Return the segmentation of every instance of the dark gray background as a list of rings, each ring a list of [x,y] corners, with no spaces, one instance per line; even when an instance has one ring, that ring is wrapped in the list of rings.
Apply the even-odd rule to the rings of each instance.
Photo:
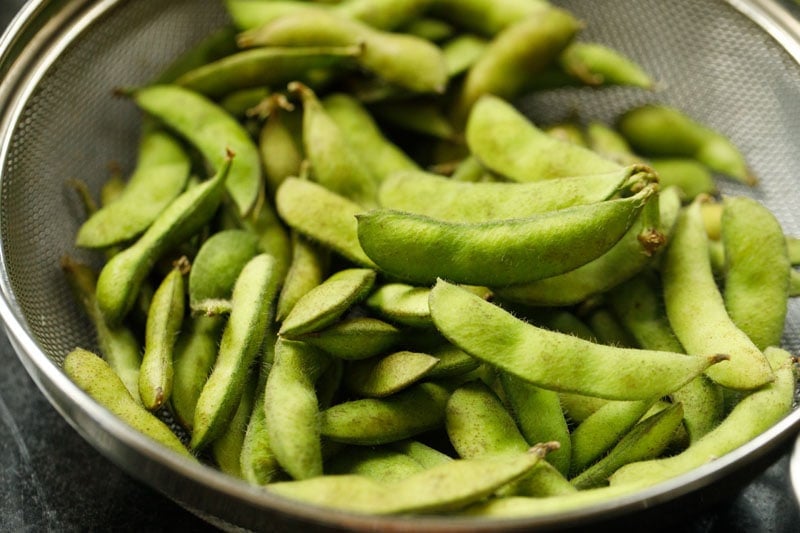
[[[129,477],[88,445],[53,409],[28,376],[3,333],[0,333],[0,414],[0,531],[19,531],[215,531],[211,527],[150,488]],[[683,517],[670,531],[699,533],[722,532],[795,532],[800,530],[800,513],[788,477],[789,448],[777,462],[733,497],[700,513]],[[24,3],[20,0],[0,0],[0,29],[4,29]]]

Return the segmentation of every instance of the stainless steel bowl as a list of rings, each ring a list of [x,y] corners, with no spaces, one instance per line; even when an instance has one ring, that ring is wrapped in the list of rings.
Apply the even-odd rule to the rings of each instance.
[[[130,102],[110,97],[113,88],[145,83],[176,55],[227,20],[220,2],[208,0],[39,0],[29,2],[0,41],[0,311],[8,336],[26,369],[49,401],[81,435],[124,470],[206,519],[226,529],[279,530],[302,525],[307,528],[412,531],[492,531],[528,528],[560,529],[637,519],[681,505],[711,502],[717,493],[708,489],[753,475],[800,427],[800,410],[796,410],[761,436],[740,449],[694,471],[631,496],[568,513],[498,522],[448,518],[375,518],[330,511],[280,499],[209,468],[178,458],[124,425],[74,386],[59,369],[64,354],[76,345],[93,346],[91,327],[73,302],[58,265],[65,252],[91,262],[99,259],[72,246],[79,218],[77,202],[65,185],[66,178],[81,177],[96,190],[107,174],[106,165],[114,159],[124,168],[132,167],[139,114]],[[558,2],[587,20],[586,38],[608,43],[636,59],[665,84],[657,94],[622,88],[565,91],[523,98],[519,106],[542,120],[560,119],[576,109],[583,118],[609,121],[629,105],[654,100],[672,103],[729,135],[744,151],[763,183],[754,191],[726,182],[723,191],[755,196],[774,211],[788,233],[800,235],[799,187],[800,163],[796,148],[800,129],[800,26],[776,0],[605,0],[566,0]],[[788,316],[784,347],[800,354],[800,305],[792,301]]]

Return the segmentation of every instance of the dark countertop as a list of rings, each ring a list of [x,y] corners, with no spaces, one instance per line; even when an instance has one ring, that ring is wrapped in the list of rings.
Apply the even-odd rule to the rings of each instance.
[[[8,342],[4,333],[0,334],[0,428],[0,531],[144,531],[153,532],[177,530],[202,532],[216,530],[152,489],[133,479],[99,454],[70,427],[52,407],[31,380]],[[696,515],[686,516],[671,531],[693,533],[727,532],[770,533],[796,532],[800,527],[800,511],[788,478],[790,450],[788,446],[779,459],[758,477],[733,497]],[[0,5],[0,28],[5,28],[17,10],[25,3],[21,0],[1,0]]]

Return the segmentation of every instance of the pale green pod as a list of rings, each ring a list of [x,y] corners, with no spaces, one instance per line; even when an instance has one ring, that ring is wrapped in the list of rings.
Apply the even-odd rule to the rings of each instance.
[[[474,104],[483,96],[489,94],[508,100],[516,98],[525,90],[531,79],[551,64],[571,41],[580,29],[580,22],[568,11],[555,7],[544,5],[538,11],[506,27],[488,44],[485,50],[467,72],[463,83],[455,99],[453,115],[456,124],[463,125],[466,121]]]
[[[353,317],[334,324],[324,329],[300,335],[296,338],[321,349],[335,357],[344,360],[361,360],[384,354],[398,345],[407,337],[407,333],[390,324],[371,317]]]
[[[418,20],[427,10],[434,0],[345,0],[332,7],[336,14],[359,20],[374,28],[384,30],[394,30],[398,28],[403,28],[403,33],[407,33],[407,26],[414,21]]]
[[[771,381],[773,377],[770,367],[763,353],[731,319],[725,307],[724,301],[713,275],[709,259],[708,242],[700,210],[700,200],[696,200],[682,212],[671,242],[665,251],[661,265],[665,305],[670,324],[677,337],[687,352],[694,355],[726,354],[730,359],[708,369],[707,374],[711,379],[723,386],[735,389],[754,389]]]
[[[582,128],[579,124],[568,122],[562,122],[560,123],[552,124],[543,128],[543,131],[549,135],[563,141],[576,145],[585,147],[586,145]]]
[[[692,159],[682,158],[652,158],[647,161],[657,173],[662,187],[676,186],[682,191],[685,201],[691,201],[699,195],[715,195],[719,191],[712,174],[706,167]]]
[[[255,205],[261,188],[261,165],[257,147],[245,129],[231,116],[216,104],[200,94],[176,85],[154,85],[134,90],[132,96],[139,108],[160,120],[172,130],[176,132],[199,150],[218,173],[229,159],[231,151],[235,156],[235,163],[231,164],[230,174],[226,182],[227,189],[242,216],[249,213]]]
[[[429,16],[421,16],[403,25],[401,31],[436,43],[440,43],[454,37],[457,33],[455,28],[450,24],[440,19]]]
[[[270,0],[264,1],[242,0],[224,0],[226,11],[230,17],[234,26],[241,31],[255,29],[271,22],[285,15],[301,13],[310,10],[313,14],[315,10],[328,8],[329,7],[318,2],[313,4],[302,0]]]
[[[267,190],[270,198],[274,198],[275,193],[283,180],[291,176],[299,176],[303,164],[304,156],[302,152],[302,148],[295,138],[287,123],[287,110],[277,107],[270,112],[259,133],[258,144],[262,161]]]
[[[393,483],[382,483],[366,477],[357,475],[327,476],[301,481],[276,483],[268,486],[267,490],[274,494],[316,505],[359,513],[384,515],[388,514],[429,513],[452,512],[484,499],[498,489],[530,472],[547,453],[547,446],[537,446],[527,452],[499,458],[456,460],[434,467]]]
[[[297,178],[288,178],[281,184],[276,194],[276,209],[285,223],[313,241],[317,242],[358,265],[374,268],[374,263],[366,256],[358,240],[356,215],[364,212],[364,208],[340,195],[336,194],[317,184]]]
[[[275,480],[281,469],[270,442],[264,406],[264,392],[263,387],[256,399],[247,427],[241,449],[240,462],[243,478],[250,483],[256,485],[266,485]]]
[[[378,209],[358,216],[358,236],[363,250],[385,273],[418,285],[431,284],[439,277],[458,283],[490,287],[499,287],[530,282],[567,272],[597,258],[613,247],[622,237],[651,198],[657,198],[655,185],[648,185],[634,196],[583,206],[577,206],[517,219],[472,223],[455,223],[400,211]]]
[[[428,298],[430,290],[428,287],[418,287],[401,283],[386,283],[375,290],[364,302],[367,307],[388,321],[413,327],[427,328],[432,326],[428,304]]]
[[[118,170],[113,172],[101,187],[99,196],[101,206],[106,206],[121,196],[127,184],[121,173]]]
[[[275,351],[275,361],[267,379],[264,398],[264,406],[270,447],[281,467],[295,479],[304,479],[322,475],[323,469],[320,429],[317,420],[319,416],[318,400],[313,385],[328,363],[328,357],[317,349],[301,343],[279,339]]]
[[[435,0],[431,8],[431,13],[451,22],[455,25],[470,31],[478,33],[487,37],[493,37],[502,30],[514,23],[529,16],[538,14],[547,2],[543,0],[496,0],[492,1],[480,0]]]
[[[562,476],[568,474],[570,466],[571,448],[571,442],[568,424],[563,412],[560,399],[556,392],[537,387],[508,374],[500,372],[500,378],[507,403],[520,431],[528,443],[549,442],[558,442],[560,447],[549,454],[547,462],[557,469]]]
[[[324,107],[312,90],[307,86],[294,82],[289,85],[289,90],[301,96],[303,104],[303,140],[304,152],[309,162],[314,180],[324,187],[361,205],[368,207],[375,205],[377,193],[377,179],[368,166],[358,148],[350,142],[350,138]]]
[[[601,407],[582,422],[572,431],[571,438],[572,445],[571,450],[570,476],[574,477],[582,472],[610,449],[639,422],[655,402],[655,398],[649,400],[633,401],[618,401],[610,402]]]
[[[322,283],[328,275],[330,256],[327,250],[320,247],[295,231],[291,234],[292,244],[292,260],[286,275],[278,300],[276,312],[276,320],[283,322],[297,302],[308,292]]]
[[[388,447],[376,447],[350,446],[335,455],[326,465],[326,475],[357,475],[364,476],[377,481],[390,483],[404,479],[423,470],[423,466],[412,458],[398,451]]]
[[[638,64],[615,49],[598,43],[584,42],[573,42],[562,52],[558,59],[559,64],[564,71],[588,85],[626,85],[649,89],[654,88],[654,81],[648,73]]]
[[[189,303],[192,311],[213,314],[228,312],[230,308],[230,299],[234,284],[244,265],[252,259],[257,253],[258,238],[252,233],[242,230],[226,230],[216,233],[203,242],[191,266],[188,279]]]
[[[414,92],[427,93],[443,93],[447,80],[446,66],[441,51],[433,43],[414,36],[377,30],[364,23],[332,13],[328,10],[317,10],[312,12],[289,14],[259,28],[239,34],[238,42],[241,47],[264,46],[363,46],[362,52],[357,59],[358,64],[364,69],[389,83]]]
[[[99,248],[120,244],[135,238],[145,231],[156,218],[183,190],[189,177],[190,165],[189,157],[180,144],[166,132],[155,129],[150,129],[144,132],[140,141],[137,165],[121,194],[112,202],[105,205],[86,220],[80,227],[76,236],[76,246],[82,247]]]
[[[695,442],[680,454],[666,458],[628,464],[615,472],[610,479],[611,485],[644,484],[651,485],[686,472],[721,457],[752,440],[784,417],[792,407],[796,380],[793,357],[787,351],[771,346],[765,350],[774,371],[775,377],[773,381],[743,398],[717,427]]]
[[[438,427],[444,419],[445,409],[449,393],[443,386],[433,383],[420,383],[386,398],[375,399],[371,398],[353,400],[335,405],[321,412],[319,421],[322,435],[330,440],[352,444],[369,445],[384,444],[406,439]]]
[[[488,40],[479,36],[467,33],[455,36],[442,44],[442,50],[445,60],[449,77],[454,78],[468,71],[478,60],[485,51],[489,44]]]
[[[236,408],[232,414],[225,431],[211,443],[210,448],[211,455],[220,471],[235,477],[242,479],[243,475],[241,460],[242,449],[248,424],[254,409],[258,385],[258,370],[250,368],[248,377],[242,385],[243,392]]]
[[[233,291],[231,312],[221,338],[218,356],[212,372],[197,401],[193,424],[194,428],[191,445],[193,449],[204,448],[224,431],[230,415],[237,406],[242,392],[241,387],[251,363],[255,360],[273,316],[273,309],[280,281],[276,276],[274,259],[265,253],[254,257],[242,270]]]
[[[174,373],[173,364],[174,345],[184,318],[185,302],[185,284],[182,270],[180,265],[172,269],[159,285],[154,295],[147,316],[143,356],[139,376],[139,392],[144,406],[150,410],[156,410],[166,403],[171,396]]]
[[[795,297],[800,296],[800,273],[795,270],[791,270],[789,278],[789,286],[788,293],[790,297]]]
[[[96,295],[99,308],[102,314],[109,323],[118,324],[133,306],[136,300],[140,286],[159,258],[170,249],[194,235],[213,215],[220,203],[225,191],[225,184],[232,159],[227,159],[215,177],[183,193],[166,208],[133,245],[111,258],[102,269],[98,278]]]
[[[173,361],[173,386],[170,400],[172,411],[182,426],[189,430],[193,427],[194,414],[196,403],[212,369],[217,356],[220,335],[226,320],[226,316],[200,316],[187,317],[175,345]]]
[[[586,322],[592,330],[597,341],[604,344],[623,347],[636,348],[640,347],[636,340],[625,328],[611,310],[604,306],[600,306],[590,310],[587,315]]]
[[[450,140],[458,138],[455,129],[441,107],[438,101],[427,98],[412,98],[404,100],[381,102],[376,102],[369,106],[369,111],[381,122],[398,129],[417,134],[421,134],[432,138]],[[419,166],[412,161],[414,168]]]
[[[746,184],[754,186],[757,182],[740,150],[724,135],[697,121],[683,112],[671,106],[655,104],[648,104],[631,109],[620,117],[617,125],[618,129],[636,151],[647,156],[676,156],[693,157],[715,171]]]
[[[570,335],[549,331],[523,322],[504,310],[456,286],[440,280],[433,289],[430,301],[431,313],[435,324],[445,337],[471,355],[523,380],[548,389],[582,394],[611,399],[639,400],[662,396],[679,388],[721,359],[715,356],[705,358],[657,351],[611,347],[590,342]]]
[[[571,393],[563,393],[558,394],[565,416],[571,423],[580,424],[601,408],[613,401],[602,398]]]
[[[80,388],[101,405],[133,428],[180,455],[195,459],[168,426],[134,400],[118,376],[105,361],[98,356],[84,349],[77,348],[65,356],[62,368],[68,377]]]
[[[292,248],[289,233],[273,208],[268,202],[260,202],[253,214],[245,218],[237,217],[239,227],[255,234],[258,238],[258,252],[271,255],[275,262],[276,277],[284,279],[292,261]]]
[[[653,201],[649,202],[623,237],[607,252],[594,260],[566,273],[536,281],[528,284],[497,290],[498,296],[506,299],[531,305],[563,306],[577,304],[589,298],[603,293],[632,277],[652,263],[668,242],[681,208],[681,200],[679,191],[673,187],[659,193],[657,202]]]
[[[328,95],[322,101],[324,109],[341,131],[348,144],[358,155],[370,171],[371,175],[379,183],[383,181],[390,175],[398,171],[419,169],[418,164],[384,135],[368,110],[355,98],[341,92]],[[342,154],[337,155],[341,158]]]
[[[446,342],[440,346],[432,349],[429,353],[438,359],[438,363],[429,371],[428,377],[432,379],[443,378],[447,378],[464,375],[475,370],[480,366],[480,362],[462,350]]]
[[[231,54],[238,50],[236,42],[236,27],[227,25],[209,34],[198,43],[191,47],[180,55],[162,71],[152,82],[159,84],[171,83],[183,74],[193,69]]]
[[[224,96],[220,101],[220,106],[230,114],[242,121],[251,117],[255,108],[271,95],[271,91],[268,87],[259,86],[253,88],[239,89]]]
[[[756,200],[742,196],[728,196],[723,199],[723,211],[721,221],[721,231],[725,257],[724,289],[723,296],[726,308],[734,323],[762,350],[770,346],[779,346],[783,335],[788,307],[788,287],[791,265],[782,228],[774,214]]]
[[[620,171],[621,165],[586,148],[562,141],[549,136],[509,103],[496,96],[486,95],[477,101],[470,114],[466,132],[466,140],[474,156],[478,158],[484,166],[514,181],[527,182],[562,177]]]
[[[278,90],[295,81],[313,84],[320,69],[353,67],[358,60],[358,56],[363,52],[360,46],[310,46],[308,47],[266,47],[240,51],[194,69],[184,74],[176,80],[175,84],[212,98],[219,98],[241,90],[262,87]]]
[[[407,351],[397,351],[381,357],[355,361],[350,364],[344,377],[344,383],[348,388],[359,396],[377,398],[385,397],[398,392],[423,379],[438,362],[437,358],[423,353]]]
[[[406,440],[390,444],[391,448],[395,449],[417,461],[422,466],[427,469],[436,466],[447,463],[453,460],[450,456],[438,450],[418,441],[412,440]]]
[[[622,135],[614,129],[604,123],[597,121],[590,121],[585,128],[585,134],[587,145],[590,149],[604,157],[618,162],[623,165],[642,163],[642,158],[636,155],[628,143]]]
[[[786,242],[787,252],[789,257],[790,263],[794,266],[800,265],[800,238],[790,235],[786,235]]]
[[[672,405],[653,415],[647,417],[636,425],[602,458],[579,475],[571,479],[571,483],[580,490],[606,485],[608,477],[623,465],[638,461],[653,459],[659,456],[667,449],[673,436],[680,426],[683,415],[682,407],[680,403]]]
[[[89,266],[79,263],[67,256],[61,258],[61,267],[77,301],[81,305],[95,328],[95,332],[100,354],[119,377],[132,397],[137,403],[141,403],[138,389],[141,360],[141,349],[140,342],[134,333],[126,325],[109,326],[100,312],[95,297],[97,274]]]
[[[285,337],[295,337],[307,333],[321,330],[337,321],[344,313],[354,305],[367,297],[375,282],[376,272],[370,269],[363,269],[353,268],[339,271],[330,276],[299,299],[280,327],[279,334]]]
[[[684,350],[671,328],[665,312],[660,284],[654,272],[646,271],[619,286],[607,293],[608,302],[622,323],[643,348],[683,353]],[[705,376],[699,376],[670,395],[674,403],[682,403],[684,415],[684,422],[691,441],[695,441],[714,428],[723,418],[723,400],[721,388],[712,382]]]
[[[453,222],[477,222],[528,217],[539,213],[605,201],[626,188],[637,189],[657,178],[647,166],[633,165],[606,173],[584,175],[529,183],[487,182],[471,183],[421,171],[407,171],[394,173],[380,186],[378,199],[382,207],[415,213]]]

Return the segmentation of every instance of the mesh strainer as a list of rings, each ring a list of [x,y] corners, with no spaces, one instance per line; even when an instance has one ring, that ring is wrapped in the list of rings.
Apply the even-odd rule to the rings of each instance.
[[[800,410],[795,412],[749,445],[692,473],[615,502],[561,515],[499,523],[444,519],[373,519],[320,510],[277,499],[217,472],[170,455],[113,418],[70,383],[58,369],[64,353],[77,345],[92,346],[92,330],[72,299],[59,268],[59,258],[66,253],[91,262],[98,259],[72,247],[79,219],[79,206],[64,181],[72,177],[84,178],[96,191],[105,177],[110,160],[129,170],[134,164],[139,115],[132,103],[110,97],[113,87],[137,85],[151,79],[176,55],[227,21],[221,2],[208,0],[42,0],[29,3],[0,43],[0,230],[2,261],[0,312],[18,356],[48,399],[90,443],[130,473],[219,526],[274,530],[301,525],[334,528],[455,531],[569,527],[635,516],[650,508],[665,509],[734,474],[754,470],[800,427]],[[728,135],[742,148],[762,182],[756,191],[724,182],[723,192],[753,195],[772,209],[788,233],[800,235],[798,175],[800,168],[794,142],[800,135],[800,28],[774,0],[565,0],[558,2],[589,22],[584,37],[612,45],[638,61],[665,84],[656,94],[622,88],[555,92],[524,98],[519,105],[538,120],[554,121],[576,112],[583,119],[611,122],[621,111],[633,105],[656,99],[673,104]],[[800,353],[800,308],[795,301],[789,311],[784,345],[794,353]]]

